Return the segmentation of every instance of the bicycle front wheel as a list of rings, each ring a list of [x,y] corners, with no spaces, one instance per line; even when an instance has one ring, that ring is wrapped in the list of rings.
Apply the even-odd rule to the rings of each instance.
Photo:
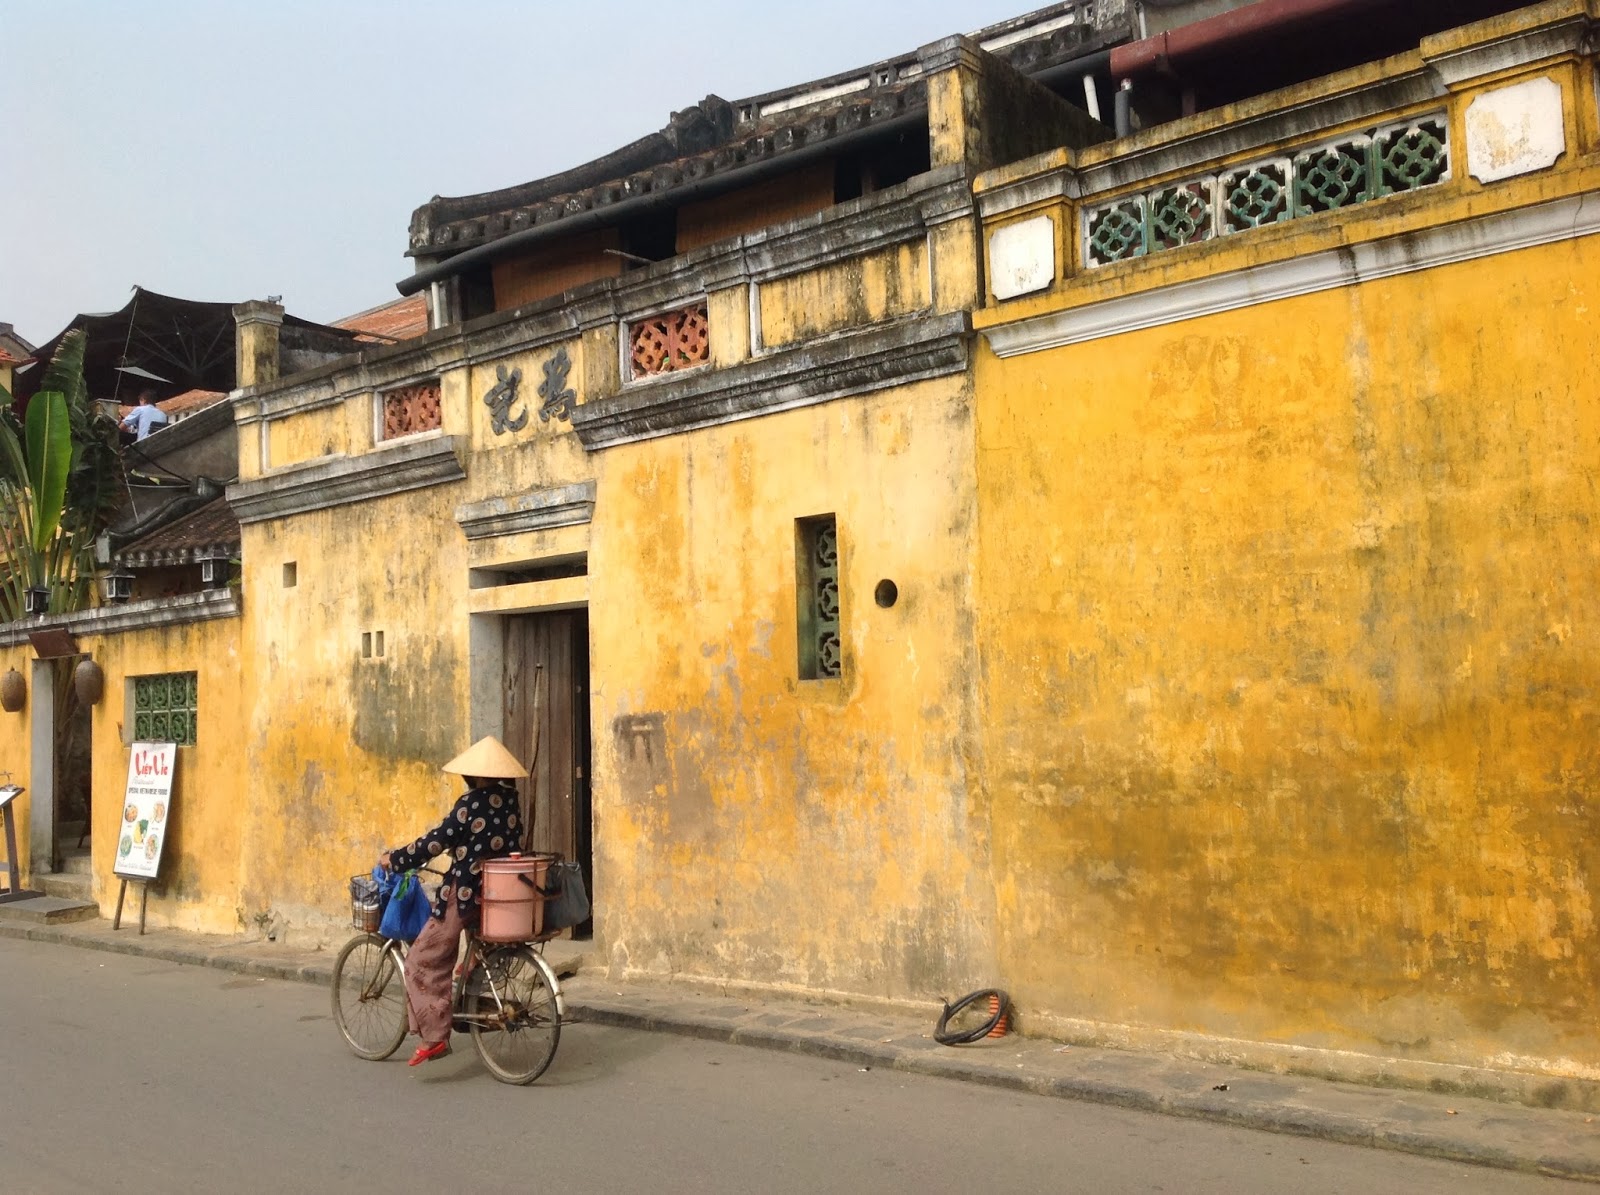
[[[393,1055],[407,1033],[407,1008],[403,977],[388,939],[374,933],[356,936],[343,947],[334,965],[332,980],[332,1013],[338,1028],[353,1052],[363,1059],[378,1061]]]
[[[546,1070],[556,1052],[560,1034],[560,1017],[553,988],[530,948],[518,945],[492,951],[474,968],[467,987],[466,1004],[474,1046],[488,1071],[500,1081],[517,1085],[531,1084]]]

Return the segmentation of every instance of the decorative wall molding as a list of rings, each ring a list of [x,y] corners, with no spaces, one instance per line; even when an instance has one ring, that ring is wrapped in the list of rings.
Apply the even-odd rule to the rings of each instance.
[[[170,597],[155,598],[119,605],[104,606],[68,614],[51,615],[0,625],[0,647],[12,647],[27,643],[29,633],[48,627],[67,629],[76,636],[95,636],[165,628],[218,619],[239,617],[242,611],[241,595],[238,589],[228,588]]]
[[[1520,31],[1494,41],[1441,52],[1431,50],[1430,45],[1436,39],[1425,39],[1422,49],[1429,66],[1446,86],[1451,87],[1506,70],[1518,68],[1565,54],[1582,52],[1596,23],[1583,14],[1577,14],[1552,24]]]
[[[1227,311],[1600,233],[1600,193],[1591,193],[1562,200],[1225,273],[1074,308],[983,330],[996,356],[1010,357],[1094,340]]]
[[[770,281],[924,237],[929,224],[971,214],[972,204],[964,167],[957,165],[935,169],[896,186],[813,214],[741,236],[520,308],[443,329],[395,345],[375,346],[324,367],[230,394],[240,425],[339,404],[360,394],[415,383],[460,368],[545,349],[580,336],[587,329],[619,324],[746,281]]]
[[[968,366],[970,316],[964,312],[945,315],[920,315],[788,349],[722,369],[693,371],[676,378],[669,374],[642,388],[577,407],[572,424],[584,446],[591,451],[731,422],[933,378],[963,373]]]
[[[596,496],[596,482],[591,480],[582,483],[541,489],[510,497],[495,498],[457,506],[455,518],[469,541],[584,524],[592,520]]]
[[[355,456],[338,455],[287,468],[228,487],[227,498],[241,525],[359,502],[465,479],[460,457],[465,448],[464,438],[427,433],[417,436],[378,446],[372,452]]]

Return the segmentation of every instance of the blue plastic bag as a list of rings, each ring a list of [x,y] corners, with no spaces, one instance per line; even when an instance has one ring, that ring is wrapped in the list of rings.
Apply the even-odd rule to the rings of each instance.
[[[383,936],[407,942],[414,941],[428,921],[432,914],[431,906],[415,871],[408,871],[398,877],[383,913],[379,931]]]

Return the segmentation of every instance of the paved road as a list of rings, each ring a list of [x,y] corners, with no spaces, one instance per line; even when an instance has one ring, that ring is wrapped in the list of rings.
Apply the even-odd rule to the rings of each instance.
[[[54,945],[0,939],[0,1191],[45,1195],[74,1192],[236,1192],[433,1190],[591,1192],[971,1192],[1446,1192],[1553,1193],[1576,1185],[1407,1156],[1026,1095],[765,1051],[595,1026],[570,1026],[551,1070],[533,1088],[507,1088],[487,1076],[464,1038],[453,1056],[423,1068],[360,1062],[344,1051],[321,989]]]

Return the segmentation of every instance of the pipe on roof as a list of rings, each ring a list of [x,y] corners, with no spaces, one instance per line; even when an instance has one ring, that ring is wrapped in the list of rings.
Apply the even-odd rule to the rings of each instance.
[[[672,207],[789,171],[795,167],[854,148],[867,142],[927,123],[925,108],[806,146],[660,192],[641,195],[519,231],[459,253],[415,272],[395,285],[401,295],[410,296],[437,282],[510,252],[535,246],[557,237],[606,226],[665,207]]]
[[[1050,86],[1098,73],[1109,68],[1112,54],[1111,50],[1101,50],[1034,72],[1028,73],[1028,77],[1038,83]]]
[[[1253,4],[1111,49],[1110,67],[1113,78],[1124,80],[1153,72],[1170,70],[1188,60],[1200,59],[1230,44],[1266,33],[1283,31],[1316,22],[1330,16],[1374,6],[1384,0],[1258,0]]]

